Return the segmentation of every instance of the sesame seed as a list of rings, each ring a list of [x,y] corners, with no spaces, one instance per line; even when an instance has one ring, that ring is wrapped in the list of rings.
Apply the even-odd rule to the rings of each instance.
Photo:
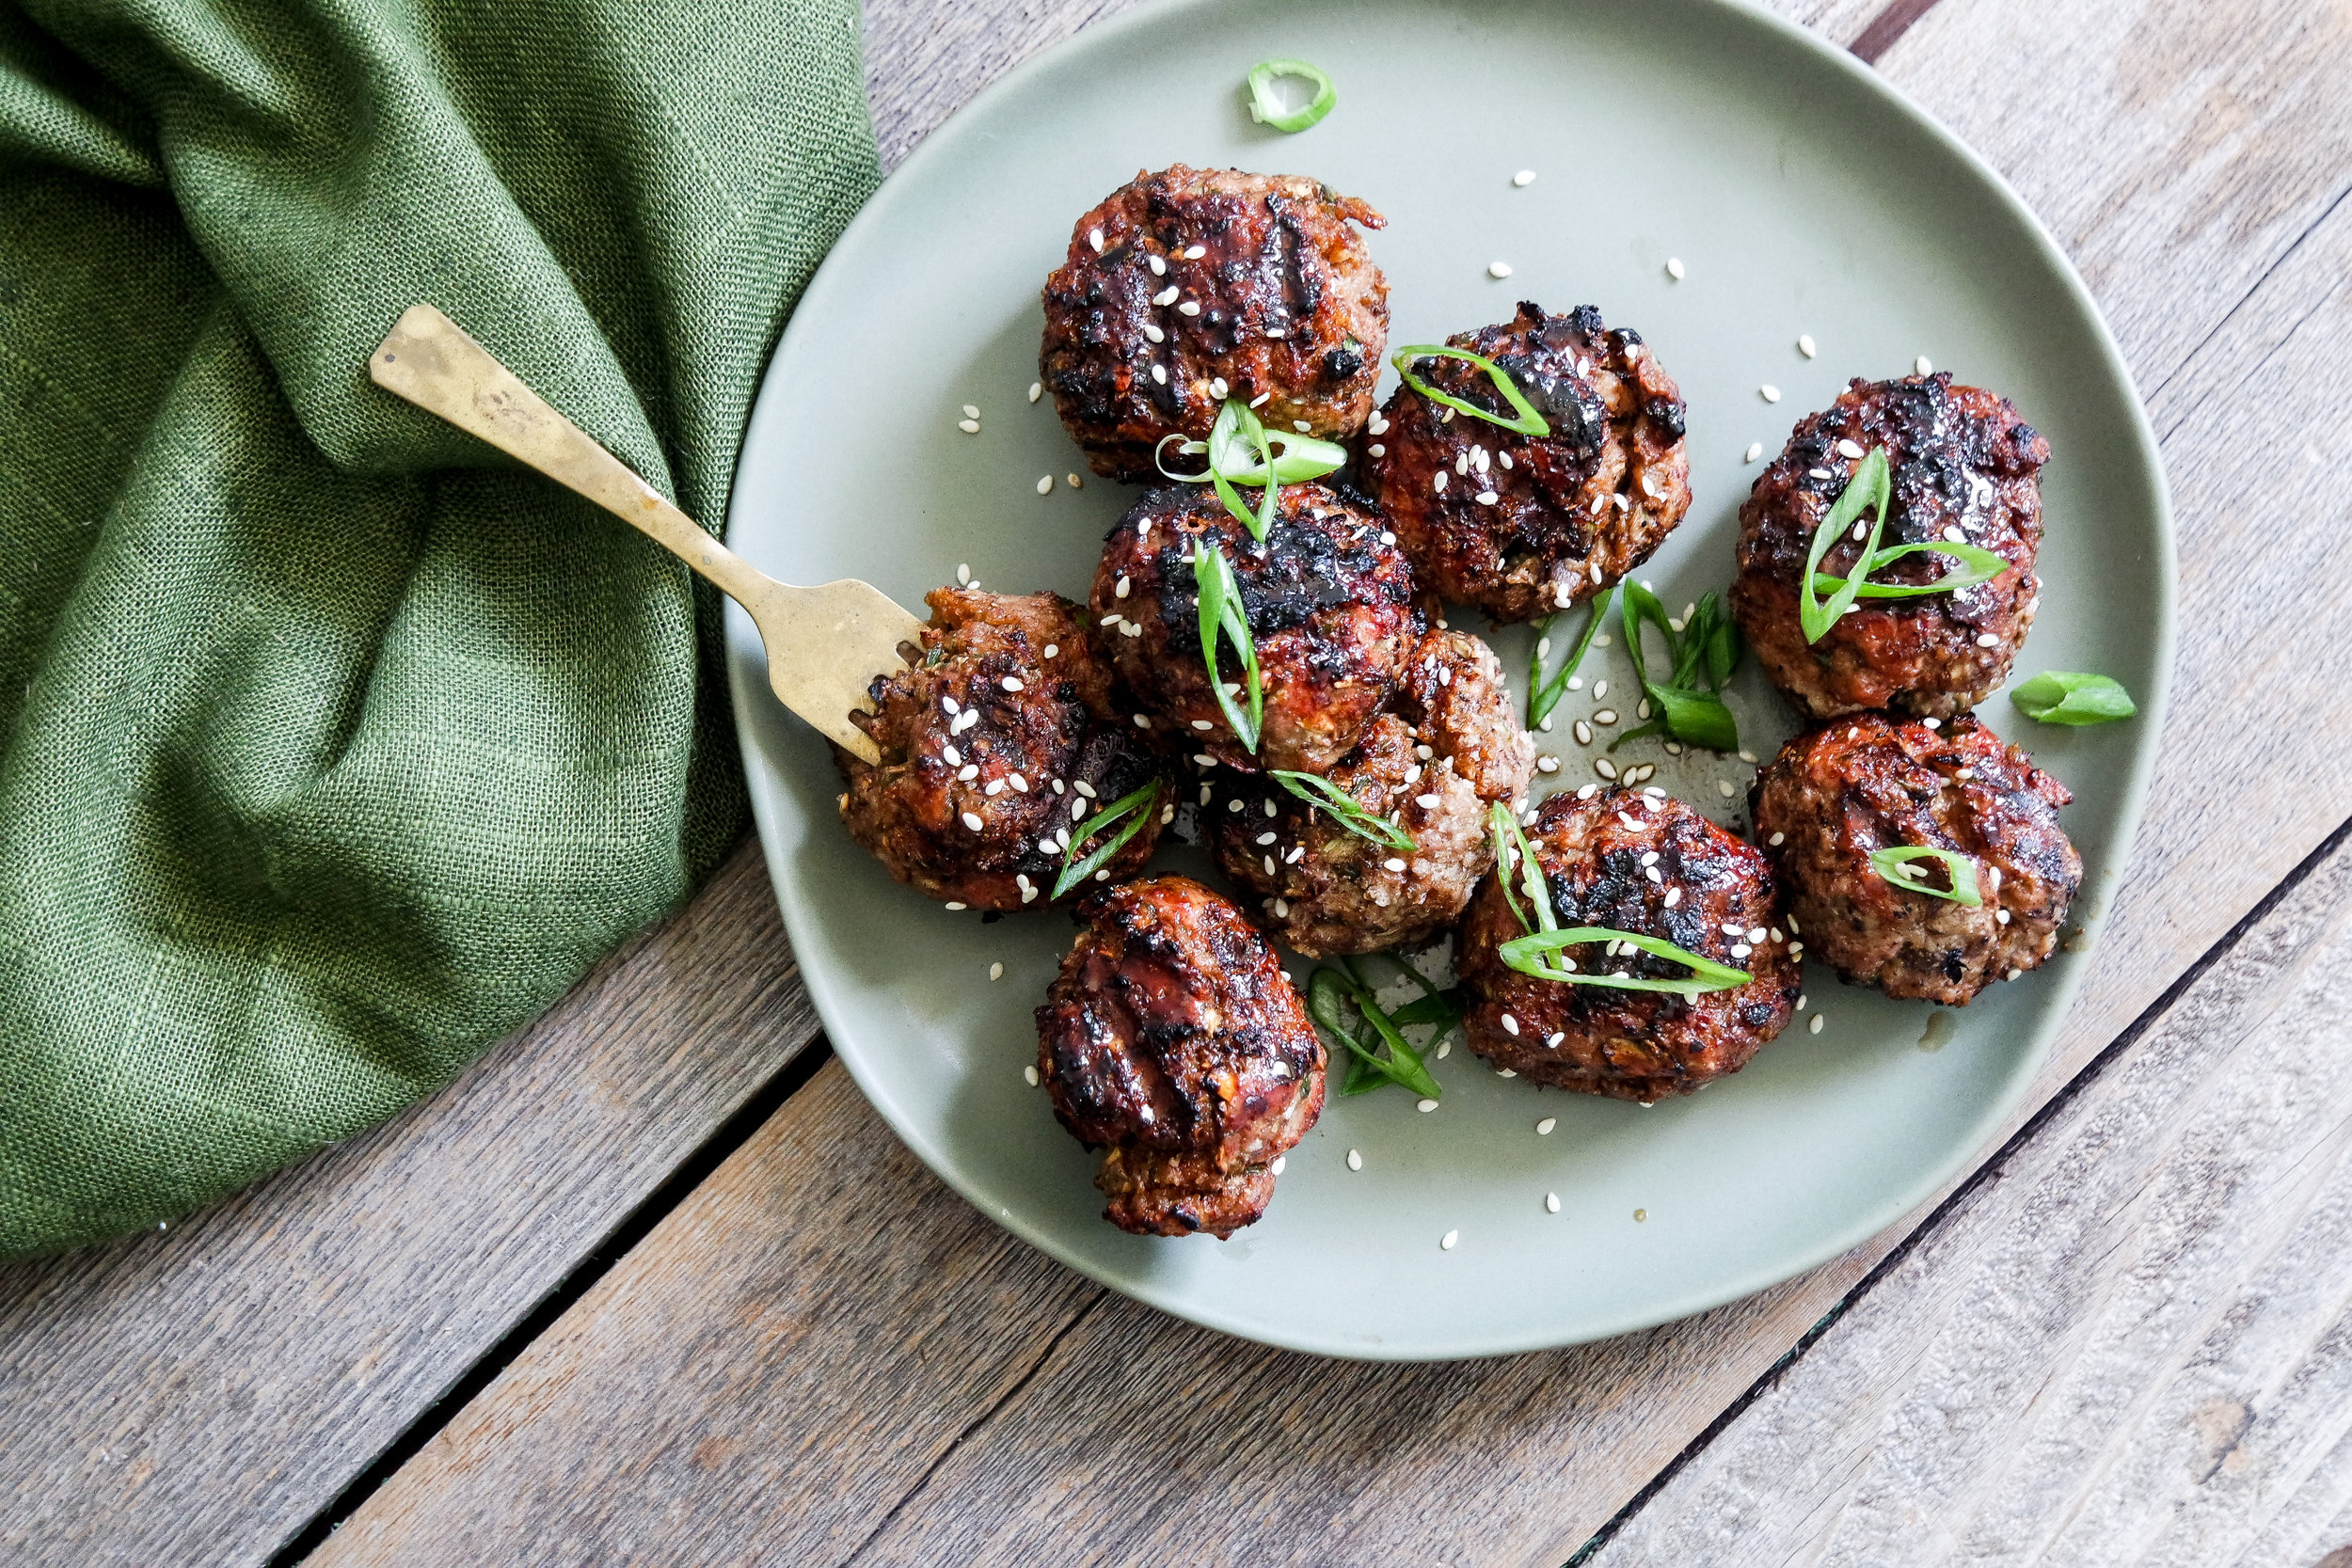
[[[1588,784],[1581,787],[1577,792],[1577,800],[1589,800],[1597,791],[1597,785]]]
[[[1369,417],[1366,427],[1369,434],[1377,436],[1385,433],[1389,427],[1389,422],[1383,414],[1375,410]]]
[[[1415,798],[1415,804],[1424,810],[1436,810],[1440,803],[1440,797],[1435,794],[1425,794]]]
[[[1522,169],[1515,174],[1512,179],[1512,184],[1516,187],[1522,188],[1534,182],[1536,178],[1535,172],[1531,169]]]
[[[1444,493],[1449,476],[1445,470],[1439,469],[1435,474],[1433,480],[1433,485],[1436,492],[1439,494]]]
[[[1300,434],[1307,434],[1311,428],[1310,421],[1295,420],[1292,422],[1294,429]]]
[[[1263,802],[1264,814],[1269,818],[1278,816],[1278,809],[1276,803],[1273,800],[1269,799]],[[1207,759],[1209,765],[1214,766],[1214,758]]]
[[[1019,677],[1009,675],[1002,678],[1001,683],[1002,687],[1006,691],[1017,693],[1024,689],[1024,683]]]
[[[984,788],[983,792],[985,796],[992,798],[1003,792],[1008,787],[1003,780],[992,780]]]
[[[1286,1155],[1278,1155],[1269,1167],[1270,1174],[1279,1177],[1286,1165]]]
[[[1669,257],[1665,264],[1665,270],[1670,278],[1679,281],[1687,275],[1683,262],[1677,258]]]
[[[1166,337],[1164,330],[1155,324],[1146,323],[1143,329],[1148,341],[1154,344],[1164,343]]]
[[[1008,782],[1016,792],[1025,793],[1028,792],[1030,786],[1025,776],[1018,772],[1009,773]]]
[[[1560,766],[1559,759],[1549,756],[1543,756],[1538,758],[1536,766],[1538,771],[1548,775],[1557,771]]]
[[[1595,770],[1602,778],[1613,781],[1618,777],[1618,770],[1615,765],[1606,757],[1595,759]]]
[[[1102,230],[1098,228],[1089,230],[1088,237],[1090,247],[1099,254],[1104,249],[1104,240]]]
[[[1605,697],[1609,683],[1605,677],[1595,682],[1592,695],[1597,700]]]
[[[1655,865],[1647,868],[1645,872],[1647,879],[1655,884],[1662,885],[1662,875]]]
[[[1808,359],[1816,357],[1818,352],[1815,341],[1810,334],[1799,336],[1797,345],[1802,355]]]
[[[1032,382],[1027,392],[1027,401],[1033,404],[1041,399],[1042,391],[1041,383]]]
[[[1025,1080],[1029,1086],[1039,1086],[1041,1081],[1038,1068],[1033,1064],[1024,1066],[1023,1072]]]
[[[1391,872],[1404,872],[1406,868],[1406,863],[1402,858],[1391,857],[1382,862],[1384,868]]]
[[[1273,912],[1278,919],[1286,919],[1290,911],[1290,907],[1285,899],[1278,897],[1273,900]],[[1286,980],[1290,979],[1287,971],[1283,973]]]
[[[1076,489],[1083,487],[1083,477],[1073,471],[1065,475],[1065,482],[1070,488]]]
[[[1765,384],[1759,387],[1759,394],[1767,404],[1776,404],[1780,399],[1780,393],[1777,388],[1770,384]]]
[[[1433,1099],[1424,1099],[1418,1101],[1417,1109],[1424,1114],[1438,1109],[1438,1101]]]
[[[1397,542],[1397,536],[1391,531],[1383,531],[1379,537],[1382,545],[1388,546],[1394,546]]]
[[[1451,1250],[1454,1248],[1458,1241],[1458,1230],[1450,1230],[1441,1238],[1440,1244],[1441,1250]]]
[[[1201,306],[1196,301],[1187,300],[1181,303],[1177,306],[1178,313],[1190,317],[1196,317],[1200,313]]]
[[[1284,864],[1296,864],[1303,859],[1306,852],[1306,847],[1303,844],[1294,847],[1284,859]]]
[[[1385,444],[1375,442],[1369,445],[1367,449],[1368,454],[1376,458],[1385,455]],[[1392,542],[1392,535],[1387,537],[1389,542]]]
[[[1961,526],[1956,524],[1947,526],[1943,531],[1943,537],[1949,542],[1962,543],[1965,541],[1965,532]]]
[[[1920,721],[1923,727],[1931,732],[1939,730],[1941,726],[1941,720],[1931,717]]]
[[[1152,296],[1151,303],[1156,307],[1165,307],[1176,302],[1180,291],[1174,284]]]
[[[1511,276],[1513,270],[1507,262],[1499,260],[1490,263],[1487,269],[1489,276],[1498,279],[1505,278]]]
[[[1205,256],[1205,246],[1200,245],[1195,245],[1186,248],[1182,254],[1186,260],[1198,260]]]
[[[1599,561],[1596,560],[1590,562],[1589,571],[1590,580],[1596,584],[1601,583],[1602,578],[1602,569]],[[1602,643],[1606,640],[1596,638],[1596,643]]]
[[[1921,355],[1915,360],[1915,371],[1918,375],[1925,376],[1932,373],[1933,367],[1928,356]]]
[[[1596,710],[1592,717],[1592,722],[1605,727],[1618,723],[1619,716],[1615,709],[1605,707]]]
[[[1736,793],[1735,786],[1730,782],[1719,780],[1717,785],[1720,796],[1726,800],[1734,797]]]
[[[1810,1021],[1808,1027],[1810,1033],[1817,1035],[1822,1032],[1825,1022],[1825,1016],[1817,1012]]]
[[[1668,890],[1663,902],[1665,908],[1672,909],[1680,902],[1681,890],[1678,886]]]
[[[958,428],[969,435],[977,435],[980,431],[980,426],[977,420],[967,418],[959,421]]]
[[[1987,648],[1998,646],[1999,640],[1996,635],[1990,633],[1979,634],[1975,641],[1978,646]]]
[[[1209,731],[1215,727],[1213,721],[1206,720],[1195,720],[1190,722],[1196,731]]]
[[[956,577],[960,584],[968,585],[971,580],[971,573],[968,563],[959,563],[956,569]],[[954,711],[952,699],[948,699],[949,711]]]
[[[1478,503],[1490,506],[1496,504],[1499,499],[1498,492],[1491,490],[1483,490],[1474,498]]]
[[[1147,258],[1147,264],[1154,276],[1164,276],[1166,272],[1166,263],[1164,258],[1157,254],[1149,254]]]
[[[975,813],[967,811],[961,814],[961,819],[962,823],[969,831],[977,832],[981,831],[983,827],[983,820]]]
[[[1557,1193],[1547,1193],[1545,1200],[1545,1207],[1548,1212],[1556,1213],[1560,1212],[1561,1206]]]
[[[1995,911],[1996,922],[2000,925],[2005,926],[2010,923],[2010,914],[2007,910],[2003,909]]]
[[[1152,378],[1156,385],[1167,385],[1168,377],[1166,367],[1155,362],[1151,368]]]
[[[1856,443],[1850,438],[1841,438],[1836,444],[1836,450],[1841,455],[1851,459],[1859,460],[1866,455],[1864,450]]]
[[[1137,714],[1133,717],[1136,727],[1147,729],[1151,727],[1151,721],[1147,715]],[[1105,620],[1116,620],[1116,616]]]
[[[1359,1171],[1362,1168],[1362,1158],[1359,1149],[1350,1148],[1346,1157],[1346,1163],[1349,1169]]]
[[[1036,485],[1036,491],[1041,496],[1047,496],[1052,493],[1054,483],[1052,476],[1048,475],[1041,477]]]

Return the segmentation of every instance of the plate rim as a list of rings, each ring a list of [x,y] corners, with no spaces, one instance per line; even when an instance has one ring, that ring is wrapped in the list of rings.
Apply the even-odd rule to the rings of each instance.
[[[2067,965],[2032,1041],[1947,1154],[1921,1166],[1913,1180],[1804,1250],[1675,1299],[1561,1332],[1537,1330],[1457,1340],[1438,1349],[1336,1338],[1315,1329],[1280,1333],[1187,1300],[1184,1291],[1107,1275],[1037,1224],[980,1198],[956,1165],[840,1041],[842,1006],[828,975],[797,962],[796,968],[842,1065],[894,1135],[977,1212],[1063,1266],[1168,1315],[1243,1340],[1334,1359],[1418,1364],[1516,1354],[1588,1343],[1681,1321],[1812,1272],[1903,1220],[1960,1175],[1983,1164],[1994,1137],[2022,1102],[2044,1064],[2090,971],[2088,962]],[[1998,169],[1872,66],[1755,0],[1677,0],[1780,36],[1923,132],[1999,202],[2058,281],[2096,347],[2100,368],[2121,398],[2153,505],[2157,592],[2149,643],[2156,677],[2137,704],[2149,737],[2130,759],[2120,795],[2105,909],[2110,915],[2131,867],[2168,712],[2177,651],[2178,548],[2171,499],[2158,440],[2133,375],[2103,312],[2063,246]],[[947,133],[1080,49],[1104,47],[1128,31],[1228,5],[1232,0],[1158,0],[1092,23],[1039,50],[979,89],[922,137],[861,208],[809,278],[803,302],[829,280],[852,239],[881,223],[892,192],[951,143]],[[764,680],[765,661],[735,657],[741,611],[728,607],[725,659],[731,711],[762,856],[788,938],[794,935],[796,909],[772,830],[774,784],[755,766],[756,712],[775,705]],[[732,467],[726,522],[732,539],[740,501],[740,469],[779,360],[800,319],[797,304],[761,370]],[[2106,921],[2102,919],[2091,948],[2103,946]]]

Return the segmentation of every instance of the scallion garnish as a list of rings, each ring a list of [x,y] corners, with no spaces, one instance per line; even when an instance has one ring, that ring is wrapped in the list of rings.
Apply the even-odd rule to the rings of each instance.
[[[1277,514],[1279,484],[1318,478],[1343,466],[1347,452],[1337,444],[1301,436],[1270,432],[1246,404],[1231,397],[1223,404],[1207,441],[1192,441],[1176,435],[1164,436],[1154,451],[1155,466],[1164,476],[1186,483],[1210,483],[1231,514],[1261,542],[1265,539]],[[1164,452],[1170,442],[1176,442],[1179,455],[1207,455],[1208,467],[1197,474],[1179,473],[1166,467]],[[1254,513],[1234,487],[1239,483],[1263,487]]]
[[[1655,594],[1636,582],[1624,582],[1621,619],[1629,654],[1654,712],[1650,721],[1617,737],[1609,750],[1651,734],[1665,733],[1685,743],[1727,752],[1740,750],[1735,718],[1718,695],[1737,664],[1740,641],[1728,612],[1711,591],[1697,604],[1688,624],[1678,633]],[[1653,624],[1666,638],[1672,672],[1667,682],[1655,681],[1649,676],[1642,627]],[[1703,677],[1709,689],[1699,689]]]
[[[1490,805],[1486,822],[1496,861],[1495,874],[1508,908],[1525,932],[1554,929],[1557,924],[1545,878],[1517,817],[1507,804],[1499,801]],[[1511,891],[1515,857],[1523,891],[1534,911],[1535,925]]]
[[[2030,678],[2010,692],[2010,702],[2031,720],[2041,722],[2076,726],[2113,721],[2134,717],[2137,710],[2133,700],[2123,686],[2104,674],[2074,672],[2048,672]]]
[[[1659,938],[1607,927],[1575,927],[1534,933],[1502,943],[1497,950],[1505,964],[1517,972],[1549,981],[1692,996],[1736,988],[1750,982],[1750,974],[1714,961]],[[1568,947],[1604,942],[1621,944],[1690,967],[1693,974],[1676,979],[1643,978],[1621,973],[1592,974],[1576,971],[1571,960],[1558,957]]]
[[[1556,614],[1536,624],[1534,652],[1531,655],[1529,704],[1527,724],[1532,729],[1539,726],[1567,689],[1567,683],[1576,673],[1607,612],[1613,586],[1590,603],[1588,618],[1574,649],[1548,683],[1543,676],[1543,648],[1550,628],[1559,618]]]
[[[1261,487],[1260,501],[1254,515],[1216,459],[1221,447],[1230,449],[1238,434],[1247,436],[1257,451],[1265,471],[1270,474],[1275,465],[1269,437],[1263,424],[1247,406],[1230,398],[1221,411],[1210,436],[1211,483],[1227,510],[1260,542],[1264,542],[1278,513],[1279,481],[1269,480]],[[1230,420],[1238,430],[1227,427]]]
[[[1801,626],[1807,643],[1818,642],[1857,599],[1867,571],[1842,582],[1826,602],[1818,597],[1817,574],[1821,560],[1867,508],[1874,516],[1858,559],[1867,563],[1873,561],[1891,500],[1890,469],[1883,447],[1871,449],[1817,529],[1809,548],[1800,591]]]
[[[1199,600],[1199,628],[1211,690],[1232,731],[1248,752],[1257,752],[1263,721],[1263,696],[1259,663],[1239,585],[1231,562],[1217,546],[1205,538],[1197,541],[1192,562]],[[1231,641],[1241,662],[1248,699],[1247,707],[1236,704],[1218,670],[1218,640]]]
[[[1414,840],[1390,821],[1365,809],[1352,796],[1326,778],[1299,771],[1271,769],[1267,771],[1289,792],[1313,809],[1330,816],[1351,833],[1394,851],[1409,852],[1418,848]]]
[[[1151,820],[1151,812],[1157,802],[1161,783],[1155,779],[1098,811],[1073,838],[1063,852],[1063,867],[1057,877],[1050,896],[1057,899],[1104,867]],[[1073,863],[1073,859],[1087,842],[1124,817],[1125,825],[1108,841]]]
[[[1375,993],[1348,959],[1341,958],[1337,967],[1321,967],[1309,978],[1308,1000],[1310,1013],[1316,1022],[1343,1042],[1351,1055],[1351,1068],[1340,1089],[1343,1094],[1361,1093],[1392,1082],[1428,1100],[1441,1099],[1441,1091],[1415,1048],[1404,1037],[1397,1021],[1378,1007]],[[1376,1045],[1368,1045],[1345,1017],[1345,1006],[1353,1005],[1364,1026],[1376,1037]],[[1386,1045],[1386,1057],[1375,1046]]]
[[[1310,128],[1327,116],[1337,102],[1336,87],[1327,73],[1311,63],[1295,59],[1275,59],[1260,62],[1248,73],[1251,119],[1285,133],[1295,133]],[[1301,108],[1285,110],[1274,93],[1272,84],[1279,77],[1291,77],[1305,81],[1314,89],[1312,99]]]
[[[1882,583],[1864,580],[1857,592],[1858,598],[1890,598],[1931,595],[1988,582],[2010,567],[2011,562],[1995,553],[1978,546],[1943,541],[1929,541],[1892,546],[1877,551],[1863,575],[1867,578],[1901,557],[1915,553],[1931,552],[1949,556],[1962,562],[1962,568],[1928,584]],[[1815,573],[1815,584],[1834,590],[1845,588],[1847,580],[1825,573]]]
[[[1974,860],[1956,851],[1930,847],[1896,847],[1872,851],[1867,858],[1870,867],[1882,879],[1898,887],[1974,908],[1981,905]],[[1916,879],[1926,874],[1913,863],[1927,858],[1944,863],[1952,885],[1948,890],[1936,888]]]
[[[1548,421],[1514,383],[1508,373],[1491,358],[1468,350],[1443,345],[1414,345],[1400,349],[1391,358],[1404,382],[1422,397],[1522,435],[1544,438],[1551,434]],[[1422,357],[1453,357],[1471,362],[1485,369],[1497,388],[1518,413],[1517,420],[1505,420],[1471,403],[1438,390],[1427,384],[1410,369],[1410,360]]]

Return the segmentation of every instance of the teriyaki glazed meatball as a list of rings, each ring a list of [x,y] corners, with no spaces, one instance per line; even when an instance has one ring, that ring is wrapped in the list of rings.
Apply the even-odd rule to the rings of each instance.
[[[1228,397],[1251,404],[1269,429],[1339,441],[1355,433],[1369,413],[1387,337],[1387,284],[1352,225],[1377,230],[1386,221],[1369,206],[1308,178],[1189,168],[1182,165],[1138,176],[1076,221],[1064,263],[1045,282],[1041,378],[1068,431],[1098,474],[1132,482],[1156,478],[1155,451],[1169,435],[1204,440]]]
[[[924,656],[916,664],[877,677],[871,689],[877,711],[855,718],[882,752],[878,767],[834,749],[847,787],[838,803],[847,831],[898,879],[932,897],[982,910],[1008,911],[1050,901],[1074,836],[1085,859],[1088,816],[1162,777],[1159,760],[1112,705],[1111,673],[1097,657],[1070,602],[1051,594],[1015,596],[943,588],[926,596],[933,615],[922,633]],[[1173,803],[1164,788],[1136,833],[1101,870],[1109,880],[1132,875],[1148,861]]]
[[[1939,373],[1875,383],[1856,379],[1829,409],[1802,420],[1741,508],[1736,575],[1727,597],[1741,631],[1770,678],[1800,712],[1815,718],[1879,707],[1942,718],[1969,710],[2001,686],[2032,622],[2041,589],[2034,566],[2042,535],[2040,475],[2051,448],[2006,399]],[[1926,546],[1870,573],[1872,583],[1926,585],[1960,572],[1960,559],[1932,549],[1938,542],[1976,546],[2008,563],[1991,579],[1931,595],[1861,598],[1814,643],[1805,642],[1799,600],[1813,536],[1872,451],[1882,449],[1891,470],[1891,503],[1878,545],[1881,553],[1901,546]],[[1865,518],[1829,548],[1818,570],[1843,579],[1857,565],[1868,533]]]
[[[1593,306],[1556,316],[1522,301],[1513,321],[1449,338],[1448,345],[1492,359],[1542,418],[1549,435],[1524,435],[1427,397],[1402,383],[1359,441],[1366,482],[1387,513],[1423,588],[1453,603],[1473,604],[1500,622],[1538,618],[1600,593],[1648,559],[1687,513],[1691,501],[1683,404],[1677,385],[1636,332],[1608,328]],[[1475,361],[1430,355],[1411,361],[1412,373],[1432,388],[1509,420],[1522,417]]]
[[[1102,890],[1076,907],[1083,928],[1037,1013],[1040,1074],[1063,1126],[1088,1147],[1107,1149],[1096,1183],[1107,1199],[1104,1218],[1137,1235],[1177,1236],[1204,1232],[1224,1238],[1259,1218],[1275,1191],[1274,1162],[1313,1127],[1325,1094],[1326,1049],[1271,947],[1231,901],[1188,878],[1160,876]]]

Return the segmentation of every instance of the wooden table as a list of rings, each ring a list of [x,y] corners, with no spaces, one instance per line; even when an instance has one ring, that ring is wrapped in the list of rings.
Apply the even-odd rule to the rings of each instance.
[[[0,1274],[0,1554],[9,1563],[1968,1563],[2352,1565],[2352,1053],[2339,1022],[2352,999],[2352,630],[2333,588],[2352,575],[2352,14],[2342,0],[1774,0],[1777,8],[1874,62],[2005,170],[2082,267],[2121,339],[2161,436],[2182,524],[2182,653],[2164,764],[2087,984],[2022,1122],[1954,1192],[1815,1274],[1696,1319],[1582,1349],[1433,1368],[1327,1363],[1218,1338],[1114,1296],[1013,1243],[903,1152],[826,1055],[750,844],[687,911],[607,961],[561,1006],[415,1112],[169,1230]],[[1115,7],[1080,0],[875,1],[866,49],[886,163],[1012,62]]]

